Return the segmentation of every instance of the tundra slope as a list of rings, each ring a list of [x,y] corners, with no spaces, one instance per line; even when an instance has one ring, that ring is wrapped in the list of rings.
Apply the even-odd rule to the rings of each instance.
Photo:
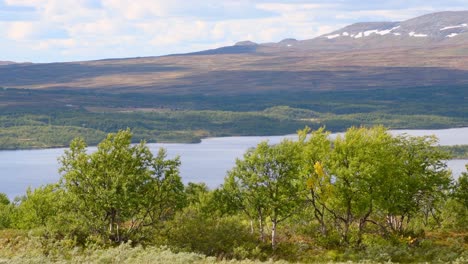
[[[292,39],[286,39],[278,43],[257,44],[249,41],[240,42],[233,46],[193,53],[156,57],[134,58],[62,63],[32,64],[14,64],[0,67],[0,86],[9,88],[90,91],[106,93],[128,93],[178,95],[184,94],[211,95],[233,95],[280,91],[294,92],[315,91],[328,91],[431,86],[456,86],[468,84],[468,11],[458,11],[429,14],[402,22],[386,22],[358,23],[313,39],[299,41]]]
[[[129,127],[133,129],[136,139],[145,139],[149,142],[196,142],[205,137],[245,135],[273,135],[293,133],[307,125],[311,127],[325,126],[337,132],[351,126],[383,124],[391,128],[440,128],[468,126],[468,105],[465,98],[468,93],[468,71],[467,12],[442,12],[400,22],[359,23],[311,40],[286,39],[277,43],[256,44],[250,41],[240,42],[233,46],[187,54],[152,57],[61,63],[33,64],[16,64],[0,66],[0,94],[0,148],[5,149],[66,146],[71,138],[80,135],[92,143],[99,142],[104,134]]]

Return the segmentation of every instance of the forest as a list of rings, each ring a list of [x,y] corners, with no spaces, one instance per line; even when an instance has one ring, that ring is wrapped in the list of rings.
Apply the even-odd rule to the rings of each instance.
[[[161,142],[195,143],[206,137],[280,135],[291,134],[306,126],[316,129],[323,126],[335,132],[341,132],[352,126],[384,125],[392,129],[432,129],[462,127],[468,126],[467,107],[465,96],[468,92],[468,86],[436,86],[434,87],[409,87],[381,89],[362,89],[358,91],[324,91],[294,92],[290,91],[264,92],[236,95],[215,95],[193,94],[182,95],[136,94],[128,93],[114,94],[75,90],[48,90],[0,89],[0,149],[24,149],[62,147],[67,147],[72,139],[79,136],[84,138],[88,144],[95,145],[104,139],[106,135],[128,127],[132,129],[134,144],[143,139],[150,143]]]
[[[446,150],[439,148],[435,137],[392,136],[384,126],[352,127],[335,139],[329,138],[330,132],[323,128],[311,129],[307,127],[298,132],[298,141],[285,140],[275,145],[263,142],[248,150],[227,174],[223,184],[215,189],[210,189],[203,183],[183,183],[179,174],[180,160],[168,158],[164,149],[152,154],[144,141],[134,145],[133,133],[128,129],[106,135],[93,153],[87,152],[88,144],[83,138],[78,137],[72,140],[69,147],[59,159],[61,178],[59,182],[28,190],[24,195],[11,200],[0,193],[0,263],[253,263],[262,261],[283,263],[296,262],[307,263],[350,262],[381,263],[395,262],[404,263],[426,262],[443,263],[466,263],[468,259],[468,171],[455,180],[444,162],[452,155]]]

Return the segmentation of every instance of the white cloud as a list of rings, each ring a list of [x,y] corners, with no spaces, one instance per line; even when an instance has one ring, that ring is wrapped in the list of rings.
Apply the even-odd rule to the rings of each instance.
[[[182,43],[188,43],[193,42],[197,40],[202,40],[210,38],[209,33],[210,29],[208,23],[200,20],[169,19],[165,21],[156,21],[156,23],[152,23],[144,24],[142,27],[152,38],[150,42],[152,45],[159,46],[176,45]]]
[[[17,41],[21,41],[29,39],[35,32],[35,28],[34,23],[30,22],[22,21],[18,21],[16,22],[4,23],[7,28],[7,30],[6,35],[8,39]]]
[[[340,19],[353,19],[351,20],[360,19],[367,19],[371,18],[383,20],[388,21],[400,21],[415,17],[422,14],[433,12],[435,12],[435,9],[428,7],[420,7],[416,9],[411,8],[411,9],[396,10],[390,9],[364,10],[351,11],[339,13],[334,16],[335,18]]]
[[[279,3],[260,3],[262,4],[257,4],[256,7],[260,9],[271,11],[283,14],[286,13],[295,13],[299,11],[312,11],[316,10],[323,9],[335,8],[339,6],[338,4],[310,4],[299,3],[295,4]]]
[[[102,7],[111,13],[115,13],[115,15],[122,16],[127,19],[130,20],[150,19],[155,16],[160,18],[169,14],[170,7],[173,5],[168,1],[160,1],[156,0],[152,1],[146,1],[124,0],[102,0]]]
[[[39,42],[34,48],[35,49],[40,50],[53,49],[68,49],[76,47],[77,43],[76,40],[72,39],[47,39],[49,40],[44,40]]]
[[[121,30],[122,28],[118,26],[121,25],[120,21],[116,21],[109,19],[103,18],[105,19],[100,19],[95,21],[75,24],[70,24],[65,27],[69,35],[73,37],[80,38],[96,37],[99,38],[111,36],[117,36],[121,34]]]
[[[8,54],[0,59],[16,60],[15,55],[22,58],[24,54],[29,54],[33,61],[92,59],[109,57],[159,55],[213,48],[243,40],[251,40],[257,42],[272,42],[291,37],[299,39],[307,39],[327,33],[353,22],[373,20],[402,20],[426,13],[439,10],[431,4],[420,1],[412,5],[406,1],[395,2],[383,1],[382,8],[360,8],[368,5],[361,1],[342,0],[333,2],[321,0],[299,1],[273,0],[200,0],[196,1],[178,0],[4,0],[5,5],[32,7],[34,15],[27,21],[16,21],[0,22],[0,42],[3,46],[10,45]],[[452,9],[460,8],[452,5]]]

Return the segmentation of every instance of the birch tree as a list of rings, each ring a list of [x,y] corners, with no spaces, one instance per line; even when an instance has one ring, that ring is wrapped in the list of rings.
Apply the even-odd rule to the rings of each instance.
[[[140,237],[145,236],[141,232],[144,228],[152,226],[171,217],[184,203],[184,188],[179,175],[179,158],[167,159],[165,151],[161,149],[155,157],[144,142],[135,145],[131,144],[132,133],[128,130],[109,135],[98,146],[94,153],[88,154],[85,142],[81,139],[77,139],[72,142],[70,147],[60,159],[61,166],[60,171],[63,175],[62,186],[68,192],[75,202],[78,215],[82,217],[92,231],[105,237],[115,242],[127,241],[130,237]]]

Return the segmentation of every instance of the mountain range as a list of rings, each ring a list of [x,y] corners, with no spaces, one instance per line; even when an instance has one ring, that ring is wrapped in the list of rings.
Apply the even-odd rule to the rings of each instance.
[[[468,11],[434,13],[400,22],[381,22],[357,23],[313,39],[305,40],[286,39],[279,42],[258,44],[250,41],[242,41],[232,46],[192,53],[163,56],[60,63],[28,64],[15,64],[0,62],[0,87],[28,89],[79,91],[92,91],[104,93],[183,94],[221,95],[226,94],[245,94],[269,91],[329,91],[452,85],[468,85]]]
[[[8,61],[0,61],[0,65],[6,65],[13,64],[16,62]]]
[[[468,126],[468,11],[435,13],[400,22],[383,22],[357,23],[313,39],[305,40],[285,39],[277,43],[255,43],[251,41],[242,41],[231,46],[191,53],[162,56],[59,63],[20,63],[2,62],[0,66],[0,149],[59,147],[67,146],[72,138],[82,136],[91,144],[96,144],[108,133],[131,127],[137,143],[141,138],[149,142],[198,142],[204,137],[289,134],[308,126],[314,128],[324,126],[333,131],[342,131],[351,126],[384,125],[390,128],[443,128]]]

